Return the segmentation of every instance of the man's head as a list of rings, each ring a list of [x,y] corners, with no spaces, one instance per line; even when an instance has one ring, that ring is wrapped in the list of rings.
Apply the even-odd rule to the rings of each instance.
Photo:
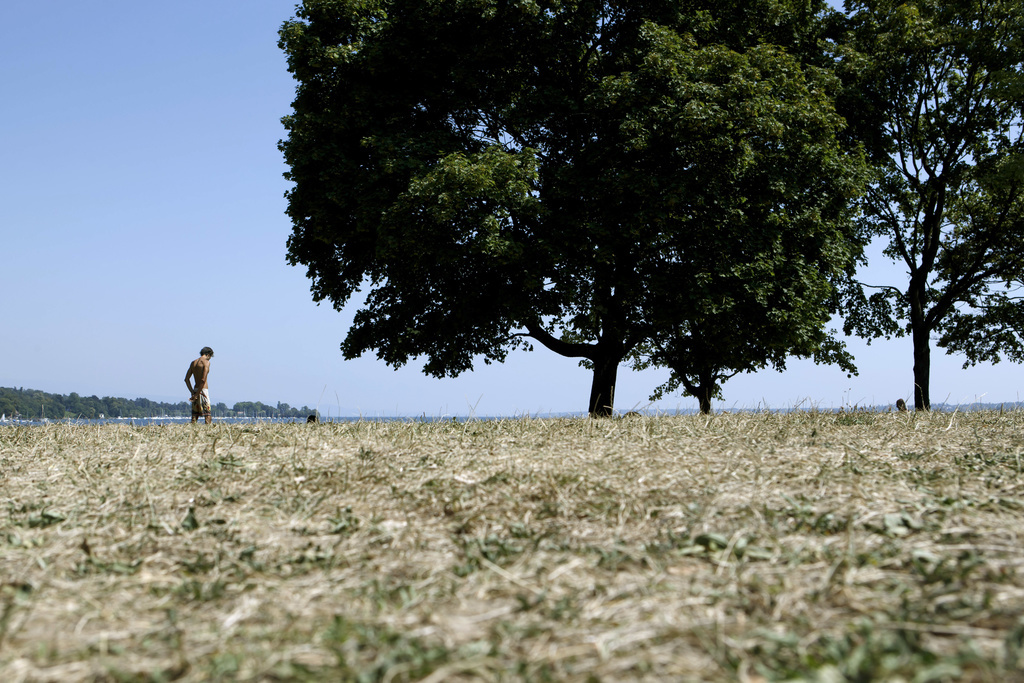
[[[211,358],[215,355],[211,347],[203,347],[200,353],[201,356],[205,356]]]

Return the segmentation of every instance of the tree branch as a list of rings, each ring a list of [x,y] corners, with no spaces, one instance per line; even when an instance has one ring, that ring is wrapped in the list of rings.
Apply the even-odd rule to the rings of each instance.
[[[527,323],[525,326],[529,334],[521,336],[530,336],[547,348],[565,357],[584,358],[595,360],[596,352],[593,344],[572,343],[563,341],[554,337],[537,323]]]
[[[905,293],[903,291],[894,286],[888,285],[873,285],[855,280],[854,282],[861,287],[865,287],[875,289],[883,289],[890,290],[896,293],[901,296]]]

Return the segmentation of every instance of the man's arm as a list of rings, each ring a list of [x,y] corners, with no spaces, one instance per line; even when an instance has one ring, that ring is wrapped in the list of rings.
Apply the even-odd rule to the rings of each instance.
[[[195,373],[195,362],[193,361],[190,365],[184,379],[184,381],[189,391],[190,396],[194,396],[196,392],[192,385],[191,380],[192,377]],[[197,379],[197,385],[198,383],[198,377]]]

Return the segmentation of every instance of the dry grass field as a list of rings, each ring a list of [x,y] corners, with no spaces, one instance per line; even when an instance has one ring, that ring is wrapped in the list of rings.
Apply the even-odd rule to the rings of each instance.
[[[697,416],[294,425],[0,427],[0,681],[588,681],[787,680],[1024,681],[1024,412],[963,414],[867,413],[732,414]]]

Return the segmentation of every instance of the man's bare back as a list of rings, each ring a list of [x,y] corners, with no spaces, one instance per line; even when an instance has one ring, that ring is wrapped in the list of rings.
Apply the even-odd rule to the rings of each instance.
[[[207,378],[209,373],[210,365],[208,359],[201,355],[200,357],[192,361],[185,377],[185,382],[193,396],[197,393],[207,388]],[[190,381],[193,377],[195,380],[195,387],[193,387]]]
[[[185,383],[189,390],[192,407],[192,423],[196,422],[201,414],[208,425],[212,422],[212,418],[207,379],[210,371],[210,360],[213,356],[213,350],[205,346],[201,351],[200,357],[192,361],[184,378]],[[194,378],[195,386],[191,383]]]

